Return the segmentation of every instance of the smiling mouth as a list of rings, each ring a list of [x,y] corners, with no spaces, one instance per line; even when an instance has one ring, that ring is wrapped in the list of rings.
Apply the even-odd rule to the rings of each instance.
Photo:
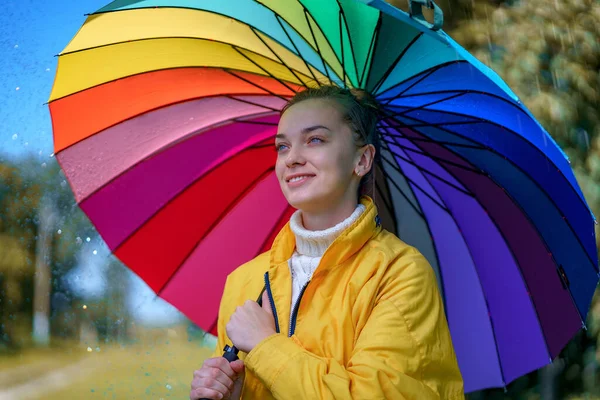
[[[305,179],[311,178],[314,176],[312,175],[301,175],[303,176],[298,176],[285,180],[289,183],[293,183],[301,181]]]

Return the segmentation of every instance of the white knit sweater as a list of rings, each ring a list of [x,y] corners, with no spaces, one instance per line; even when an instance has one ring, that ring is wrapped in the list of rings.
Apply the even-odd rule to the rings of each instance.
[[[292,298],[290,318],[290,324],[294,307],[303,288],[311,278],[321,259],[326,250],[341,233],[359,218],[365,209],[365,205],[359,204],[353,213],[347,219],[332,227],[325,230],[317,231],[311,231],[304,228],[300,211],[295,212],[290,219],[290,227],[296,238],[296,248],[288,263],[291,272],[292,280]]]

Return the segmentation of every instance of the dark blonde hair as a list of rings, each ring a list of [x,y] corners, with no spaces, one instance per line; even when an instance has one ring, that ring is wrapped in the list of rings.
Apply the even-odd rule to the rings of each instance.
[[[305,100],[318,99],[325,99],[333,101],[338,106],[343,115],[344,120],[348,123],[353,133],[355,144],[360,147],[370,144],[374,146],[376,150],[376,161],[378,157],[380,148],[377,128],[380,118],[380,108],[375,98],[366,91],[359,89],[349,89],[331,85],[327,85],[314,88],[309,88],[297,93],[284,107],[281,112],[281,116],[292,106]],[[359,195],[373,195],[372,191],[375,165],[373,165],[370,171],[361,180],[359,188]]]

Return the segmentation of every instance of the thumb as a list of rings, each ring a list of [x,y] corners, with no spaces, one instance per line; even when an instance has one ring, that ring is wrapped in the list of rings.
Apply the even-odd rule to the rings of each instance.
[[[241,360],[236,360],[232,362],[231,361],[230,366],[234,372],[238,375],[242,373],[244,370],[244,362]]]
[[[265,290],[262,295],[262,309],[266,311],[271,315],[273,314],[267,291]]]

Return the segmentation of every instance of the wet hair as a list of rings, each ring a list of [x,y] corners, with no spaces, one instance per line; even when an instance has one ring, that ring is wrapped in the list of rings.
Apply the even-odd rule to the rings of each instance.
[[[314,88],[309,88],[297,93],[284,107],[281,112],[281,116],[292,106],[305,100],[318,99],[323,99],[330,100],[339,106],[345,120],[351,128],[356,146],[361,147],[370,144],[374,146],[376,150],[376,157],[374,161],[378,159],[380,151],[379,138],[377,128],[380,117],[380,110],[379,105],[373,96],[366,91],[359,89],[350,89],[327,85]],[[359,188],[358,195],[369,195],[373,197],[372,189],[374,176],[375,162],[368,174],[362,177]]]

